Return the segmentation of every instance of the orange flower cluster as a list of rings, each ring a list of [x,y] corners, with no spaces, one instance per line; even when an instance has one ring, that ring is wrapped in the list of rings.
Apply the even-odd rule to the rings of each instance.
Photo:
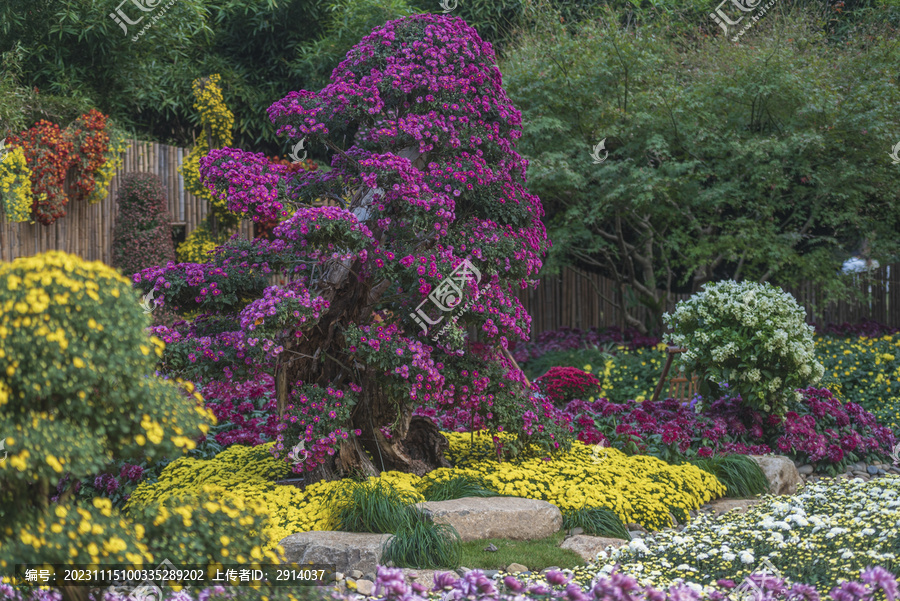
[[[73,154],[73,165],[76,170],[76,177],[72,184],[72,200],[79,201],[84,201],[88,200],[96,187],[95,173],[102,167],[106,160],[105,154],[108,150],[110,138],[106,131],[107,116],[92,108],[87,114],[83,115],[68,129],[75,145],[75,154]]]
[[[107,125],[108,117],[94,108],[63,130],[57,124],[42,120],[20,134],[10,136],[8,142],[13,147],[21,147],[31,174],[33,196],[32,213],[34,219],[44,225],[50,225],[66,214],[66,207],[70,199],[65,190],[67,172],[72,171],[71,192],[73,200],[81,201],[90,199],[97,186],[97,175],[109,159],[110,139]]]
[[[45,225],[50,225],[57,219],[65,215],[68,199],[63,189],[67,171],[72,162],[71,156],[74,146],[71,139],[55,124],[42,119],[32,127],[17,135],[10,136],[8,141],[12,147],[22,147],[27,164],[31,172],[32,189],[34,196],[32,211],[35,220]]]

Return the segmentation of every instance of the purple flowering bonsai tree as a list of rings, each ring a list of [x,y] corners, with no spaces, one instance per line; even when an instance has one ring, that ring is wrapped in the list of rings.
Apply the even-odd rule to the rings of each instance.
[[[233,239],[215,251],[206,264],[175,264],[144,270],[133,279],[144,292],[154,289],[156,300],[192,317],[192,321],[154,329],[168,343],[161,370],[200,381],[274,375],[280,420],[274,451],[312,479],[333,478],[354,471],[372,475],[384,469],[421,473],[448,464],[443,455],[448,443],[435,425],[417,407],[456,407],[493,432],[498,449],[513,453],[535,443],[549,451],[568,445],[571,426],[550,403],[530,395],[530,386],[507,349],[515,340],[527,340],[531,321],[515,293],[533,284],[548,246],[540,200],[525,188],[526,161],[514,150],[521,133],[520,115],[504,92],[492,47],[461,19],[444,15],[418,15],[387,22],[353,47],[323,90],[292,92],[267,110],[280,135],[329,149],[332,170],[291,173],[260,155],[230,148],[212,151],[201,162],[201,180],[233,213],[256,220],[279,219],[272,241]],[[482,343],[469,342],[468,330],[478,329]]]

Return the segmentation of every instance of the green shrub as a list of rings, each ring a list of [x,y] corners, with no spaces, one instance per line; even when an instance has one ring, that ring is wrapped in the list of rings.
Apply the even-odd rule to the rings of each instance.
[[[620,518],[612,511],[606,508],[582,508],[568,512],[563,515],[563,529],[568,530],[578,527],[582,528],[585,534],[610,537],[630,540],[631,536]]]
[[[767,283],[735,282],[730,280],[705,285],[703,291],[677,304],[675,312],[664,316],[665,321],[674,331],[672,338],[674,344],[688,349],[675,360],[688,373],[698,373],[701,381],[701,393],[708,398],[716,398],[720,391],[717,383],[728,382],[733,393],[740,394],[744,403],[753,409],[783,416],[788,400],[801,398],[796,389],[807,387],[821,380],[824,371],[821,363],[816,360],[812,327],[805,323],[806,312],[791,295]]]
[[[414,504],[418,500],[412,495],[399,491],[391,486],[380,482],[363,482],[336,489],[332,494],[328,504],[335,506],[334,516],[336,529],[349,532],[394,533],[422,519]]]
[[[167,559],[177,565],[200,565],[244,563],[281,563],[285,557],[279,552],[264,549],[267,543],[265,532],[268,525],[268,516],[263,502],[247,503],[241,498],[227,495],[226,491],[219,487],[206,486],[199,492],[168,498],[161,504],[130,507],[127,514],[134,522],[142,524],[145,530],[144,539],[154,557]]]
[[[471,497],[489,497],[502,496],[498,492],[485,485],[484,482],[469,475],[462,475],[443,481],[437,481],[432,483],[422,491],[422,493],[426,501],[441,501]]]
[[[397,530],[392,537],[385,542],[382,551],[382,563],[392,562],[397,567],[428,569],[443,568],[455,569],[460,566],[461,558],[461,544],[459,534],[452,526],[444,524],[435,524],[420,513],[422,517]]]
[[[152,559],[138,531],[116,515],[109,499],[95,499],[90,503],[72,503],[68,492],[53,506],[49,501],[64,473],[77,480],[101,471],[113,459],[155,460],[179,455],[195,446],[193,439],[208,431],[213,415],[190,396],[194,387],[154,377],[155,361],[164,344],[143,331],[149,323],[129,282],[111,267],[56,251],[0,264],[0,432],[8,458],[0,464],[0,505],[5,511],[0,529],[0,569],[14,563],[88,564],[102,562],[126,563]]]
[[[768,492],[769,483],[764,473],[758,464],[748,456],[739,454],[730,455],[716,455],[706,458],[699,457],[691,458],[688,462],[707,472],[712,474],[727,487],[726,496],[737,498],[749,498]]]
[[[118,214],[113,234],[112,253],[112,264],[129,277],[133,274],[147,267],[162,265],[175,260],[175,254],[172,236],[166,191],[159,177],[155,173],[128,173],[123,179],[117,195]]]

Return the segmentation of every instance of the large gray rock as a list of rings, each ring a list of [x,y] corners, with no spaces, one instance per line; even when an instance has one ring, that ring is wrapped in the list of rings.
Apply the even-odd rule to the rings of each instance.
[[[607,547],[611,546],[614,548],[627,544],[628,541],[621,539],[582,535],[575,535],[568,538],[561,543],[560,548],[572,550],[577,553],[587,562],[594,562],[601,551],[605,551]]]
[[[419,503],[420,507],[430,514],[435,523],[449,524],[455,528],[463,541],[497,538],[517,540],[531,540],[545,538],[552,535],[562,528],[562,514],[556,506],[545,501],[513,497],[491,497],[489,498],[467,498],[445,501]]]
[[[313,531],[294,534],[284,538],[279,542],[284,549],[287,562],[325,564],[334,566],[338,572],[350,573],[355,570],[361,573],[376,571],[376,565],[380,564],[382,545],[392,535],[386,534],[354,533],[334,531]]]
[[[784,456],[777,455],[771,456],[761,456],[751,455],[751,458],[761,467],[769,482],[769,494],[780,495],[787,495],[794,494],[802,480],[796,466],[792,460]]]

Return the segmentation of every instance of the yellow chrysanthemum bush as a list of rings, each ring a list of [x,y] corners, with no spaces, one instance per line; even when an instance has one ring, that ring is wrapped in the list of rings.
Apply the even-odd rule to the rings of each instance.
[[[471,476],[504,495],[546,500],[556,505],[564,512],[584,508],[609,508],[625,523],[638,523],[650,529],[657,529],[670,524],[669,512],[688,511],[724,494],[726,489],[714,476],[691,465],[673,466],[652,457],[640,456],[629,457],[614,449],[603,449],[598,453],[591,447],[575,441],[571,450],[547,461],[539,457],[498,464],[491,437],[476,437],[473,444],[469,434],[449,433],[450,457],[458,467],[436,469],[423,477],[394,471],[386,471],[370,481],[380,481],[418,500],[424,500],[423,491],[433,484],[463,475]],[[277,480],[290,476],[290,467],[269,455],[271,443],[255,447],[232,446],[208,461],[184,457],[168,465],[155,483],[142,484],[132,495],[127,506],[129,511],[166,502],[185,493],[202,491],[205,485],[227,489],[227,498],[247,502],[257,499],[265,505],[269,520],[265,535],[268,549],[274,549],[280,540],[293,533],[316,530],[329,530],[335,527],[334,505],[327,502],[342,488],[354,485],[354,480],[321,481],[302,489],[277,484]]]
[[[0,208],[5,219],[12,222],[24,222],[31,220],[32,202],[31,172],[27,165],[24,152],[21,148],[15,147],[4,155],[0,161]]]
[[[160,379],[154,375],[156,361],[163,351],[163,342],[144,333],[149,323],[129,282],[111,267],[56,251],[0,264],[0,437],[9,456],[0,463],[0,570],[14,563],[79,563],[152,561],[139,526],[133,526],[115,511],[107,498],[81,504],[71,501],[67,492],[56,503],[50,499],[64,475],[76,480],[98,473],[114,458],[151,461],[179,455],[195,446],[194,438],[206,432],[215,420],[191,385]]]
[[[210,212],[200,226],[191,232],[185,241],[176,250],[180,262],[204,262],[208,259],[207,252],[226,242],[239,222],[235,214],[227,210],[224,198],[211,193],[209,189],[201,183],[199,170],[200,160],[208,154],[212,148],[221,148],[231,145],[234,116],[225,103],[220,85],[221,77],[218,73],[205,78],[199,78],[192,83],[192,89],[194,96],[194,109],[199,112],[202,126],[201,132],[192,150],[185,158],[181,168],[186,188],[191,194],[204,199],[209,203]]]
[[[129,506],[128,516],[145,527],[145,539],[152,553],[158,557],[164,557],[178,565],[203,565],[259,562],[271,564],[281,563],[284,558],[280,548],[265,548],[262,537],[269,521],[265,505],[257,499],[229,495],[223,488],[207,485],[183,495],[171,497],[159,504]]]

